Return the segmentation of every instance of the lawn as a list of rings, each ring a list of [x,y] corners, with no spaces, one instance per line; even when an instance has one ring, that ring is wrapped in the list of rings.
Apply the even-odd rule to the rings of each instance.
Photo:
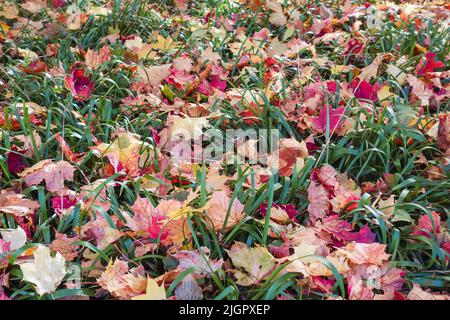
[[[450,5],[438,0],[416,5],[404,1],[222,0],[163,0],[159,1],[115,0],[0,0],[0,300],[110,299],[131,300],[449,300],[450,216],[450,40]]]

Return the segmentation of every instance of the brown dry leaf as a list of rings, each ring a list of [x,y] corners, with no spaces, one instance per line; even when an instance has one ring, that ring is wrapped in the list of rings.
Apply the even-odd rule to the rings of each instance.
[[[395,207],[397,201],[395,199],[395,195],[391,195],[390,197],[385,200],[381,199],[379,201],[377,207],[385,214],[387,219],[389,219],[393,216]]]
[[[36,185],[40,184],[43,181],[45,181],[47,191],[54,192],[63,191],[65,188],[64,184],[64,180],[72,181],[75,168],[68,162],[62,160],[54,163],[49,159],[40,161],[31,167],[18,174],[23,180],[27,186]]]

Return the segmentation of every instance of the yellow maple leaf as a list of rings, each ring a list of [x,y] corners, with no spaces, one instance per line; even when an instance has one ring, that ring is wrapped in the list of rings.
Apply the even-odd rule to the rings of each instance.
[[[396,95],[391,92],[390,91],[390,87],[386,85],[385,84],[377,93],[378,99],[381,101],[395,96]]]
[[[9,25],[2,21],[0,21],[0,29],[1,33],[2,33],[6,34],[10,29]]]
[[[164,282],[160,287],[154,279],[148,278],[147,280],[147,284],[146,293],[138,296],[133,297],[132,300],[166,300],[167,298],[166,293],[164,287]]]
[[[228,250],[226,250],[232,261],[234,267],[243,269],[243,271],[239,270],[232,270],[237,280],[236,284],[247,286],[254,284],[265,278],[265,277],[275,266],[275,260],[266,247],[258,246],[251,248],[244,243],[237,242]]]
[[[170,36],[166,38],[160,35],[157,35],[157,42],[152,44],[152,48],[155,50],[159,50],[166,51],[176,48],[178,45],[178,43],[174,42],[172,38]]]

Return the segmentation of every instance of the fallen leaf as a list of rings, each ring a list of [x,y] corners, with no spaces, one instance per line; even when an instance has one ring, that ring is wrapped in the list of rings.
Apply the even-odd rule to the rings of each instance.
[[[233,246],[227,252],[235,268],[242,268],[245,272],[238,270],[232,270],[237,280],[236,284],[247,286],[258,283],[261,280],[271,271],[272,271],[275,265],[275,258],[270,253],[266,247],[258,246],[251,248],[244,243],[239,242],[235,242]]]
[[[110,50],[109,46],[104,46],[97,52],[91,49],[90,49],[86,52],[85,59],[86,64],[89,68],[94,69],[98,68],[100,65],[106,62],[110,61]]]
[[[64,184],[64,180],[72,181],[75,168],[71,164],[67,162],[62,160],[54,163],[49,159],[40,161],[31,167],[20,173],[18,175],[23,178],[26,185],[37,185],[44,181],[46,185],[46,189],[51,192],[63,191],[65,188]]]
[[[143,292],[144,292],[147,284],[147,280],[145,276],[145,272],[142,266],[129,270],[128,265],[125,261],[117,259],[114,262],[110,260],[106,269],[101,275],[97,282],[101,287],[111,293],[115,297],[122,299],[131,299],[138,296]]]
[[[203,298],[203,293],[201,288],[198,284],[197,282],[191,274],[188,274],[175,289],[175,295],[178,301],[179,300],[202,300]]]
[[[65,260],[60,253],[57,253],[53,259],[50,255],[50,249],[41,245],[33,252],[34,261],[21,264],[20,265],[23,275],[23,280],[33,283],[36,287],[36,290],[39,295],[54,292],[63,279],[67,272],[66,269]]]
[[[344,253],[352,263],[357,264],[370,264],[382,266],[383,262],[389,260],[390,254],[385,253],[386,248],[386,244],[372,243],[367,244],[365,243],[361,243],[351,242],[346,247],[338,249]]]
[[[55,252],[59,252],[65,259],[66,261],[70,261],[74,260],[74,258],[78,256],[78,250],[79,246],[73,243],[79,240],[78,235],[71,238],[66,235],[62,233],[56,232],[55,235],[55,240],[53,240],[49,246],[50,249]]]
[[[209,249],[205,247],[202,247],[200,252],[197,250],[194,251],[184,250],[179,251],[172,256],[179,261],[178,269],[185,270],[189,268],[194,268],[194,275],[198,276],[205,275],[209,275],[213,273],[222,267],[223,260],[216,261],[210,260],[209,255]]]
[[[160,287],[155,280],[150,278],[147,278],[147,284],[146,293],[132,298],[132,300],[167,300],[166,293],[163,283]]]
[[[20,248],[25,245],[27,241],[27,237],[25,231],[19,226],[15,229],[0,229],[0,233],[2,236],[3,240],[9,242],[10,244],[10,250],[15,250]]]
[[[231,201],[226,192],[222,191],[213,192],[211,199],[207,203],[206,214],[210,220],[215,230],[221,230],[225,224],[225,220],[227,216],[228,208]],[[237,224],[244,217],[243,208],[244,210],[244,205],[240,203],[238,199],[234,199],[231,205],[226,224],[225,228],[228,228]]]
[[[15,193],[16,192],[5,190],[0,191],[0,212],[12,214],[18,216],[26,216],[34,213],[40,206],[38,202],[33,200],[25,199],[24,195]]]
[[[429,291],[426,291],[421,288],[419,284],[415,283],[414,282],[413,287],[413,288],[409,293],[407,297],[408,300],[450,300],[450,294],[433,293]]]
[[[114,168],[116,172],[123,170],[131,176],[137,176],[139,169],[139,160],[140,156],[139,152],[141,143],[136,137],[128,133],[120,133],[116,140],[110,144],[102,143],[90,148],[98,157],[107,157],[110,163]]]
[[[0,12],[0,16],[2,16],[6,18],[7,19],[14,19],[18,17],[19,11],[17,7],[13,4],[3,4],[2,10]]]

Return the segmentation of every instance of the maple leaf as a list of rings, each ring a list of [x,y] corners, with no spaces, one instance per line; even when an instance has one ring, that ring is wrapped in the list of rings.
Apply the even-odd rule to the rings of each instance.
[[[426,76],[428,73],[433,72],[437,69],[444,67],[444,63],[436,59],[436,53],[430,52],[425,53],[425,57],[420,60],[416,68],[416,72],[418,76]]]
[[[160,35],[157,35],[156,42],[152,44],[151,43],[152,49],[157,50],[167,51],[176,48],[178,45],[178,43],[173,41],[171,37],[170,36],[166,38]]]
[[[81,238],[92,238],[96,240],[96,244],[99,249],[103,249],[120,238],[124,234],[116,228],[112,228],[106,219],[102,215],[98,215],[97,218],[90,221],[81,227]],[[114,220],[115,217],[111,218]]]
[[[439,122],[438,131],[437,144],[438,148],[444,151],[447,151],[450,147],[450,114],[446,114],[439,116]]]
[[[294,248],[294,256],[295,256],[301,261],[305,263],[310,263],[316,260],[316,258],[311,256],[316,255],[316,252],[319,247],[319,245],[305,243],[301,243],[301,244],[295,247]]]
[[[41,11],[46,8],[46,0],[27,0],[21,5],[23,9],[24,9],[32,13],[37,13]]]
[[[208,191],[208,192],[217,191],[225,191],[228,195],[230,191],[229,185],[228,187],[226,184],[231,178],[225,175],[221,175],[219,172],[219,169],[211,166],[207,174],[206,179],[206,187]]]
[[[91,49],[88,50],[85,55],[85,61],[87,66],[92,69],[96,69],[97,68],[102,64],[106,62],[110,61],[110,49],[108,46],[104,46],[97,52]]]
[[[448,294],[433,293],[429,291],[426,291],[421,288],[419,284],[415,283],[413,283],[413,288],[409,293],[407,297],[408,300],[450,300],[450,295]]]
[[[56,140],[57,140],[61,147],[62,153],[63,151],[65,158],[71,162],[73,162],[80,163],[84,157],[84,153],[73,153],[69,145],[58,132],[55,136]]]
[[[445,228],[441,228],[441,218],[439,214],[433,211],[431,211],[431,216],[426,214],[421,216],[418,221],[418,225],[414,227],[412,235],[421,235],[426,237],[430,237],[429,233],[434,234],[438,234],[442,232],[446,233],[445,232]]]
[[[97,280],[97,283],[104,289],[111,293],[115,297],[122,299],[129,299],[135,297],[144,292],[147,284],[147,280],[145,276],[145,272],[142,266],[129,270],[128,264],[124,261],[117,259],[114,261],[110,260],[106,269]]]
[[[134,231],[142,233],[147,231],[150,226],[151,226],[152,222],[152,215],[157,213],[155,209],[151,203],[148,198],[137,197],[136,201],[131,208],[134,213],[133,217],[128,214],[124,215],[127,221],[127,226]]]
[[[19,11],[17,7],[13,4],[8,4],[10,5],[4,4],[3,5],[2,9],[0,12],[0,16],[2,16],[6,18],[7,19],[14,19],[18,17]]]
[[[383,61],[389,57],[389,55],[384,53],[382,53],[377,55],[377,57],[373,60],[371,64],[361,70],[361,72],[358,76],[358,78],[362,81],[369,81],[373,78],[377,76],[379,68]]]
[[[40,161],[31,167],[20,173],[18,175],[23,178],[26,185],[37,185],[44,181],[46,185],[46,189],[51,192],[56,192],[65,190],[64,184],[64,180],[72,181],[75,168],[71,164],[67,162],[62,160],[54,163],[49,159]]]
[[[331,109],[330,105],[325,105],[320,111],[318,117],[313,117],[312,122],[313,127],[318,133],[323,134],[326,132],[327,126],[327,121],[329,121],[328,126],[329,124],[329,130],[330,134],[334,132],[342,122],[344,120],[343,116],[345,112],[345,107],[340,107],[336,109]]]
[[[20,248],[24,245],[26,244],[27,239],[26,232],[19,226],[15,229],[0,229],[0,233],[2,236],[3,240],[9,242],[9,246],[10,246],[9,250],[15,250]]]
[[[147,282],[146,293],[138,296],[133,297],[132,300],[166,300],[167,298],[165,289],[163,283],[160,287],[155,280],[150,278],[147,278]]]
[[[275,1],[269,1],[268,3],[267,1],[267,6],[270,10],[274,11],[270,14],[269,18],[269,22],[274,25],[279,27],[282,26],[286,25],[287,21],[287,19],[284,14],[281,4]]]
[[[199,276],[204,275],[208,275],[213,273],[222,267],[223,261],[221,258],[219,261],[211,261],[209,257],[209,249],[206,247],[201,247],[202,253],[197,250],[194,251],[184,250],[179,251],[172,256],[179,261],[178,269],[185,270],[192,267],[195,269],[194,275]]]
[[[205,117],[196,118],[188,117],[183,118],[178,116],[169,114],[167,118],[166,125],[167,127],[162,130],[160,134],[160,143],[163,147],[163,151],[169,152],[172,156],[172,162],[178,163],[186,160],[190,161],[191,157],[191,149],[190,142],[194,141],[195,142],[202,139],[203,129],[209,125],[209,120]]]
[[[386,245],[377,243],[359,243],[354,242],[347,244],[345,248],[341,248],[337,250],[342,250],[343,253],[347,255],[348,259],[355,264],[366,264],[381,265],[389,259],[390,254],[385,254]]]
[[[38,202],[33,200],[24,199],[24,195],[20,194],[11,191],[5,190],[0,191],[0,212],[12,214],[18,216],[26,216],[34,213],[40,206]]]
[[[131,176],[137,176],[139,169],[139,151],[141,142],[136,137],[129,133],[120,133],[115,141],[112,144],[102,143],[91,148],[98,157],[107,157],[110,163],[114,168],[117,173],[123,169]]]
[[[410,74],[409,73],[406,77],[407,82],[408,82],[411,87],[411,94],[415,95],[416,97],[420,99],[421,103],[421,105],[429,105],[429,102],[431,98],[432,98],[434,94],[432,90],[428,88],[424,82]]]
[[[368,82],[369,81],[364,80],[360,81],[360,80],[355,78],[350,84],[350,88],[352,88],[354,92],[354,96],[358,99],[371,100],[369,101],[376,102],[378,98],[377,93],[380,87],[380,86],[377,82],[373,85]]]
[[[300,142],[293,138],[284,138],[279,141],[278,148],[275,153],[270,155],[268,158],[268,166],[273,168],[277,166],[274,162],[278,161],[279,175],[282,176],[291,176],[293,172],[293,168],[296,163],[297,170],[300,170],[304,164],[304,160],[302,160],[308,156],[308,152],[305,141]]]
[[[81,62],[77,62],[71,67],[69,76],[65,77],[65,86],[69,89],[75,100],[81,101],[89,99],[94,89],[95,84],[85,73],[84,67],[82,66]]]
[[[186,216],[182,215],[177,218],[171,218],[164,226],[164,230],[167,231],[167,235],[165,239],[160,241],[162,245],[180,245],[191,237],[191,231],[188,224]]]
[[[177,70],[187,72],[187,73],[191,72],[191,71],[193,67],[193,60],[188,57],[186,57],[182,56],[175,59],[174,58],[173,64],[173,68]]]
[[[379,90],[378,90],[377,94],[378,100],[382,101],[387,99],[391,97],[395,97],[396,95],[391,92],[389,86],[385,85]]]
[[[322,185],[312,181],[311,182],[307,190],[308,194],[308,199],[309,203],[308,208],[309,217],[309,221],[313,224],[319,219],[326,217],[329,211],[330,203],[328,197],[328,193],[326,189]]]
[[[33,283],[36,287],[37,293],[41,295],[48,293],[54,292],[66,274],[66,270],[65,259],[60,253],[56,253],[55,257],[52,258],[50,254],[50,249],[45,246],[40,245],[33,253],[34,261],[20,264],[20,268],[23,274],[23,280]]]
[[[65,259],[66,261],[70,261],[74,260],[74,258],[78,256],[77,250],[80,246],[73,244],[79,240],[78,236],[70,238],[65,234],[57,232],[55,234],[55,240],[53,240],[49,246],[50,249],[55,252],[59,252]]]
[[[311,275],[309,269],[304,262],[299,259],[296,255],[290,255],[292,256],[288,256],[278,259],[277,258],[277,263],[280,264],[280,265],[289,261],[289,263],[283,267],[284,268],[280,271],[280,275],[282,275],[288,273],[298,273],[303,275],[303,277],[307,278]]]
[[[23,142],[23,147],[19,149],[23,154],[30,157],[34,156],[34,150],[31,135],[18,135],[14,137],[14,138],[19,141]],[[36,148],[40,148],[42,144],[42,142],[39,134],[37,131],[33,131],[32,134]]]
[[[271,271],[272,271],[275,265],[275,258],[270,253],[266,247],[258,246],[251,248],[244,243],[239,242],[235,242],[229,250],[225,250],[230,257],[234,267],[241,268],[246,272],[238,270],[232,270],[232,271],[237,279],[237,284],[247,286],[257,283],[261,280]]]
[[[105,212],[109,210],[111,205],[109,200],[108,200],[106,191],[107,187],[111,185],[110,183],[104,183],[107,181],[104,179],[99,179],[87,185],[82,187],[81,188],[78,198],[83,201],[83,208],[88,209],[92,209],[90,208],[96,209],[96,207],[102,208]]]
[[[229,205],[231,201],[226,192],[222,191],[217,191],[212,193],[212,197],[207,203],[206,215],[208,216],[215,230],[219,230],[223,228],[227,214]],[[244,205],[240,203],[238,199],[234,199],[234,201],[232,202],[228,217],[225,228],[228,228],[237,224],[244,217],[243,208],[244,210]]]
[[[202,53],[200,57],[200,62],[203,63],[207,62],[208,61],[213,62],[220,61],[221,57],[218,53],[214,52],[213,52],[211,47],[207,47]]]

